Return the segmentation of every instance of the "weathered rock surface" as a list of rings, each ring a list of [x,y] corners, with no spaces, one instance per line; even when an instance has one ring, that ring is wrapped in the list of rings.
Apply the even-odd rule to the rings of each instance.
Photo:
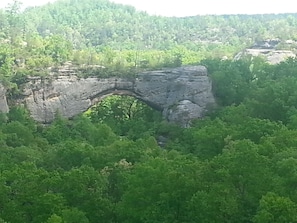
[[[27,83],[22,86],[23,90],[23,97],[22,102],[28,109],[35,120],[44,123],[50,123],[54,118],[57,111],[64,117],[70,118],[85,111],[103,98],[110,94],[120,94],[131,95],[145,102],[152,107],[158,110],[162,111],[164,117],[170,121],[185,126],[193,119],[202,117],[209,105],[213,105],[215,102],[211,89],[211,81],[207,74],[206,68],[202,66],[188,66],[178,68],[165,70],[144,72],[139,74],[134,78],[103,78],[91,77],[84,79],[76,76],[75,71],[71,70],[67,73],[52,75],[49,79],[33,78],[29,78]]]
[[[6,90],[0,83],[0,111],[6,113],[10,110],[9,109],[6,98]]]
[[[234,59],[237,60],[241,58],[241,57],[245,55],[249,55],[253,57],[258,57],[258,56],[262,57],[266,59],[268,63],[273,64],[277,64],[291,57],[294,58],[296,57],[296,54],[289,50],[284,50],[266,49],[246,49],[246,50],[237,54]]]
[[[279,44],[283,44],[283,45],[288,47],[289,48],[295,48],[291,46],[296,43],[292,40],[288,40],[284,42],[278,39],[268,39],[263,41],[259,41],[249,48],[244,50],[244,51],[238,53],[234,58],[234,60],[238,60],[244,56],[248,55],[252,57],[257,57],[259,56],[265,59],[268,63],[273,64],[277,64],[291,57],[295,59],[296,55],[293,51],[289,50],[283,50],[279,49]]]

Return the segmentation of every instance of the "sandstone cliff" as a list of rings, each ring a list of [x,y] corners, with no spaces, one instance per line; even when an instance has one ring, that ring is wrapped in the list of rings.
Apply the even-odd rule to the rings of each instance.
[[[50,123],[54,118],[57,111],[64,117],[70,118],[85,111],[104,97],[109,94],[126,94],[131,95],[145,102],[154,108],[162,111],[163,115],[168,121],[177,123],[186,126],[193,119],[202,117],[210,105],[214,105],[215,101],[211,89],[211,81],[207,74],[206,68],[202,66],[187,66],[178,68],[165,70],[144,72],[139,74],[134,78],[118,78],[114,77],[108,78],[103,78],[91,77],[83,79],[76,76],[74,70],[69,69],[63,73],[59,72],[46,79],[38,78],[28,78],[28,80],[22,87],[23,91],[22,94],[23,98],[21,102],[28,108],[33,118],[37,121],[44,123]],[[5,97],[1,99],[0,105],[6,103]],[[3,105],[3,111],[7,111]]]

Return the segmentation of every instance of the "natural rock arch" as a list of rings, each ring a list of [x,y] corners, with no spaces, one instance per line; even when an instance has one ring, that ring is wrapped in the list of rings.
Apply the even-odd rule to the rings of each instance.
[[[62,72],[57,71],[57,73],[45,79],[39,78],[28,78],[28,81],[22,86],[23,90],[22,93],[23,99],[19,102],[24,104],[28,109],[32,117],[38,122],[47,123],[52,122],[57,111],[64,117],[70,118],[85,111],[98,102],[98,100],[108,94],[127,94],[135,97],[156,109],[162,111],[163,117],[169,121],[177,123],[185,126],[193,119],[202,117],[209,105],[214,105],[215,101],[211,89],[211,81],[204,66],[187,66],[178,68],[155,71],[149,71],[140,73],[133,78],[121,78],[117,77],[103,78],[94,77],[80,78],[76,75],[76,70],[72,69]]]
[[[96,97],[91,100],[91,104],[89,108],[99,103],[107,97],[112,95],[127,96],[133,97],[145,103],[145,104],[158,111],[161,111],[162,113],[162,108],[153,103],[146,101],[143,100],[141,96],[131,91],[125,90],[108,90],[108,91],[101,93]]]

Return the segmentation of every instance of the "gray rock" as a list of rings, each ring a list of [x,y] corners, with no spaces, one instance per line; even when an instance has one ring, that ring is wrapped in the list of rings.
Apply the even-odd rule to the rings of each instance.
[[[199,106],[199,105],[192,102],[188,100],[182,100],[177,103],[177,105],[176,105],[171,108],[169,108],[166,115],[170,123],[171,122],[177,123],[184,127],[188,127],[190,123],[189,120],[197,119],[202,117],[203,116],[203,112],[205,112],[205,108]]]
[[[4,113],[6,113],[10,110],[9,109],[6,98],[6,90],[0,83],[0,111]]]
[[[283,50],[265,49],[246,49],[243,54],[246,55],[251,55],[252,57],[256,57],[260,56],[266,59],[268,63],[273,64],[277,64],[291,57],[293,58],[296,57],[296,54],[289,50]]]
[[[273,64],[277,64],[291,57],[295,59],[296,55],[293,51],[289,50],[282,50],[278,49],[278,45],[282,43],[282,44],[289,45],[294,43],[294,41],[290,40],[283,42],[282,42],[278,39],[267,39],[269,40],[260,41],[256,43],[252,46],[251,47],[240,52],[234,57],[234,60],[238,60],[245,56],[257,57],[261,57],[265,59],[268,63]]]
[[[102,78],[90,77],[85,79],[77,77],[74,69],[67,69],[70,71],[54,74],[47,79],[35,78],[29,78],[27,83],[22,86],[23,92],[23,99],[22,103],[28,108],[32,117],[38,122],[47,123],[52,122],[57,112],[65,117],[70,118],[85,111],[108,95],[112,94],[125,95],[131,95],[143,101],[155,109],[162,111],[163,117],[171,122],[175,122],[184,126],[188,125],[192,119],[198,118],[202,117],[209,105],[213,105],[215,102],[211,89],[211,81],[207,74],[206,68],[202,66],[187,66],[172,69],[144,72],[139,74],[134,78]]]

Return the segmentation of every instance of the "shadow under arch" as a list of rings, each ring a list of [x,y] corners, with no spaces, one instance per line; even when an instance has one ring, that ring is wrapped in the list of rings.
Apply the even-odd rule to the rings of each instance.
[[[91,102],[91,104],[88,109],[89,109],[99,103],[106,98],[113,95],[126,96],[135,97],[133,98],[137,99],[155,110],[162,112],[163,110],[163,108],[162,108],[156,104],[153,103],[149,101],[144,100],[140,95],[130,90],[126,90],[122,89],[118,90],[119,89],[110,89],[105,91],[104,91],[90,98]]]
[[[88,117],[94,124],[97,123],[104,124],[111,128],[113,132],[120,136],[127,137],[134,140],[140,138],[154,135],[164,117],[162,115],[162,109],[158,109],[158,106],[152,106],[144,101],[141,97],[132,91],[122,90],[107,90],[109,91],[102,92],[92,99],[92,105],[85,113],[84,111],[84,116]]]

